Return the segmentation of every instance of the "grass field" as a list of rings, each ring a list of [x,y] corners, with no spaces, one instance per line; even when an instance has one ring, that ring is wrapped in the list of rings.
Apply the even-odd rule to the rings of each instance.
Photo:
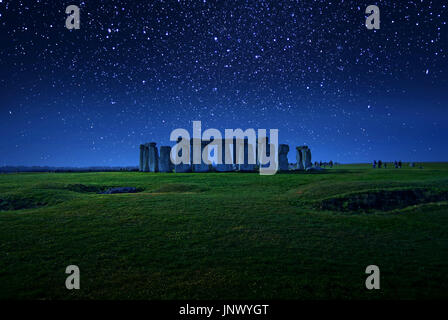
[[[402,169],[372,169],[366,165],[342,165],[318,174],[279,174],[272,176],[237,173],[179,174],[160,174],[129,172],[103,173],[60,173],[0,174],[0,298],[41,299],[415,299],[448,298],[448,163],[424,164],[424,169],[406,167]],[[79,266],[81,273],[81,289],[68,291],[65,287],[65,267],[71,264]],[[373,263],[381,269],[381,290],[365,289],[365,268]],[[140,193],[104,195],[97,192],[115,186],[139,187]],[[369,209],[365,203],[375,206]]]

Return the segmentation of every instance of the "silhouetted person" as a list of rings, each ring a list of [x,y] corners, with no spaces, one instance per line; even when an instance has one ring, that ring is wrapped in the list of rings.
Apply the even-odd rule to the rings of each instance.
[[[374,160],[373,163],[373,168],[375,169],[377,164],[376,160]]]
[[[402,163],[401,159],[398,163],[398,167],[401,168],[402,168]]]
[[[333,162],[331,159],[329,163],[330,168],[334,167],[333,166]]]
[[[394,164],[395,168],[398,168],[398,163],[395,159]]]
[[[381,168],[382,166],[382,161],[380,160],[378,160],[378,168]]]

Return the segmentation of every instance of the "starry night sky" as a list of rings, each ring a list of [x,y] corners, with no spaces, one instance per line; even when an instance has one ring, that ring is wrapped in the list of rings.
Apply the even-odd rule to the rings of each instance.
[[[408,0],[380,1],[257,1],[208,0],[172,1],[59,1],[55,0],[13,1],[0,0],[0,165],[103,166],[138,165],[139,144],[155,140],[159,145],[174,145],[169,140],[170,131],[177,128],[192,130],[192,121],[201,119],[203,129],[248,128],[279,129],[279,142],[290,144],[289,161],[294,162],[296,146],[306,144],[312,148],[313,160],[330,160],[342,162],[370,162],[374,159],[413,161],[448,161],[447,134],[448,124],[447,1]],[[81,30],[65,29],[65,7],[72,3],[81,7]],[[365,8],[373,3],[381,9],[381,30],[367,30]]]

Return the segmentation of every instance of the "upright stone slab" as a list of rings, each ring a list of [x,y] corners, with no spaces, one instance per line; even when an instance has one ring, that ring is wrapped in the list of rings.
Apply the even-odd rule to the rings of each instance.
[[[149,172],[149,143],[147,143],[143,145],[143,162],[142,171],[145,172]]]
[[[184,163],[180,164],[174,165],[174,169],[176,173],[190,173],[192,172],[190,164],[182,164]]]
[[[249,163],[249,152],[255,153],[253,147],[255,146],[250,145],[248,140],[246,137],[243,142],[243,151],[244,159],[243,164],[239,164],[239,171],[242,172],[251,172],[255,171],[255,168],[256,156],[254,153],[252,158],[254,163]]]
[[[305,150],[304,165],[305,169],[311,168],[313,166],[312,163],[311,150],[307,147]]]
[[[296,153],[297,169],[300,170],[304,170],[303,159],[302,147],[296,147]]]
[[[191,147],[189,152],[190,156],[190,162],[188,163],[184,163],[176,164],[174,165],[174,169],[176,173],[188,173],[192,172],[192,168],[191,164],[192,158],[192,152]],[[177,153],[179,157],[182,157],[182,150],[176,150]],[[179,143],[182,139],[183,138],[178,138],[177,143]],[[190,144],[189,142],[188,145]]]
[[[145,147],[144,145],[140,145],[140,150],[139,167],[139,171],[141,172],[145,171],[143,169],[144,158],[145,154]]]
[[[278,158],[279,166],[279,170],[282,171],[288,171],[289,169],[288,159],[287,157],[289,150],[289,146],[286,144],[280,144],[279,147]]]
[[[234,171],[238,171],[239,167],[239,164],[237,162],[237,139],[233,137],[232,146],[233,151],[232,149],[233,155],[232,153],[233,163],[233,167]]]
[[[300,171],[301,170],[309,168],[313,166],[311,160],[311,151],[308,146],[301,146],[296,148],[297,152],[296,158],[297,160],[297,167]]]
[[[201,145],[201,150],[200,148],[201,155],[200,153],[201,163],[199,164],[194,164],[192,161],[192,168],[193,172],[208,172],[210,171],[210,167],[211,165],[205,163],[203,159],[202,160],[202,155],[203,151],[208,144],[210,142],[206,141],[199,141]],[[193,147],[194,141],[194,139],[192,139],[191,142],[191,146],[190,151],[192,155],[192,159],[194,159],[194,153],[195,151]]]
[[[149,149],[148,153],[149,163],[149,171],[152,172],[158,172],[158,165],[159,159],[157,147],[155,142],[151,142],[149,145],[148,149]]]
[[[256,146],[255,150],[256,154],[255,153],[256,159],[256,166],[260,167],[261,163],[261,161],[259,157],[259,139],[265,139],[265,145],[264,143],[265,148],[268,148],[266,152],[266,156],[269,156],[269,138],[267,137],[257,137],[256,140]],[[260,150],[263,152],[264,152],[264,150]]]
[[[216,171],[221,172],[229,172],[234,171],[233,156],[232,159],[231,163],[225,163],[226,161],[225,157],[226,149],[229,154],[231,154],[231,145],[233,142],[233,140],[230,140],[222,139],[222,163],[216,165]]]
[[[172,172],[172,168],[170,156],[171,152],[171,147],[169,146],[161,146],[160,148],[159,167],[159,172]]]

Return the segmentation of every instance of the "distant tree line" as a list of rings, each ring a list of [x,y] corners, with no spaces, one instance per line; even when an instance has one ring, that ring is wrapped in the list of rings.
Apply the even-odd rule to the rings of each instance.
[[[61,167],[39,166],[4,166],[0,168],[0,173],[6,173],[29,172],[110,172],[127,171],[129,172],[134,171],[138,171],[138,166],[116,167],[107,167],[103,166],[87,167]]]

